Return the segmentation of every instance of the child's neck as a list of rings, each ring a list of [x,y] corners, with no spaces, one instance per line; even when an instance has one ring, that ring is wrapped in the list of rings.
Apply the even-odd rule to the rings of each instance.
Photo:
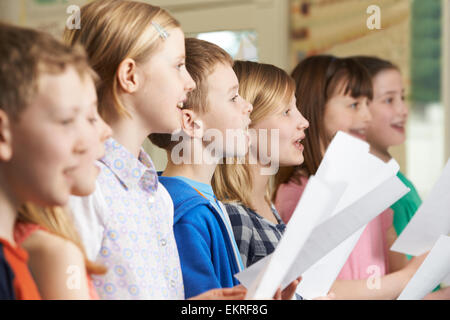
[[[7,240],[10,244],[15,244],[13,233],[14,231],[14,226],[16,221],[18,204],[16,204],[16,200],[12,195],[8,193],[8,186],[4,182],[2,178],[0,178],[0,215],[1,219],[0,228],[0,238]]]
[[[178,165],[173,163],[169,158],[167,166],[162,175],[168,177],[181,176],[192,180],[210,185],[215,169],[217,165],[215,164],[182,164]]]
[[[388,151],[387,148],[378,147],[373,145],[371,145],[370,150],[371,153],[379,158],[385,162],[391,161],[392,157]]]
[[[124,116],[116,121],[113,121],[109,124],[113,132],[112,137],[129,151],[137,158],[138,157],[143,143],[148,136],[152,131],[145,127],[139,121],[135,121],[136,117],[132,118]]]
[[[269,182],[271,175],[265,175],[261,174],[263,167],[259,164],[255,164],[253,165],[249,165],[250,174],[252,183],[252,189],[250,202],[254,206],[257,204],[261,204],[266,203],[266,193]]]
[[[203,183],[210,185],[215,170],[220,159],[213,156],[210,152],[206,152],[206,150],[201,139],[196,138],[189,140],[184,140],[183,155],[181,160],[182,164],[175,164],[172,160],[172,152],[168,152],[168,162],[166,168],[163,173],[163,176],[167,176],[171,177],[176,176],[181,176]]]
[[[252,188],[250,198],[250,203],[255,211],[260,215],[269,221],[277,224],[278,222],[272,211],[270,200],[266,198],[268,185],[270,181],[271,175],[263,175],[262,172],[263,166],[259,164],[254,165],[250,165],[249,169],[252,182]]]

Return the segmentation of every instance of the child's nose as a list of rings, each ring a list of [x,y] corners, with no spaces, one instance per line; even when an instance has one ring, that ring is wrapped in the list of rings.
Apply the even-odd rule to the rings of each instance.
[[[361,110],[360,108],[360,113],[361,119],[365,122],[371,122],[372,120],[372,116],[371,114],[367,103],[363,103]]]
[[[309,126],[309,122],[300,112],[300,119],[298,128],[301,130],[306,130]]]
[[[99,122],[100,120],[101,132],[100,138],[103,143],[105,141],[112,136],[112,130],[110,126],[100,117]]]
[[[192,78],[189,73],[187,73],[187,77],[186,82],[185,89],[187,92],[191,92],[191,91],[195,90],[196,86],[196,84],[194,80]]]
[[[253,105],[249,102],[245,100],[244,99],[245,103],[244,102],[245,109],[244,107],[245,112],[250,114],[253,110]]]
[[[407,116],[409,111],[408,112],[408,108],[405,102],[406,101],[401,100],[397,107],[397,112],[403,116]]]

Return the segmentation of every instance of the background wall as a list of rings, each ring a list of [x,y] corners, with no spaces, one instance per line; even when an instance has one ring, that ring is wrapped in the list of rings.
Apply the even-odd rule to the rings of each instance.
[[[391,149],[394,156],[417,187],[422,196],[426,196],[441,170],[450,152],[450,131],[446,125],[450,120],[449,104],[450,96],[445,89],[449,83],[450,40],[449,21],[442,16],[450,17],[449,0],[252,0],[151,0],[147,2],[166,8],[180,21],[186,34],[206,39],[225,47],[235,58],[255,60],[275,64],[290,72],[299,61],[308,55],[326,53],[342,56],[361,54],[374,55],[390,60],[400,67],[409,99],[410,111],[407,144]],[[81,6],[89,0],[0,0],[0,20],[47,31],[59,37],[69,16],[66,9],[72,4]],[[371,5],[379,5],[381,16],[381,30],[367,28],[367,8]],[[146,141],[143,146],[152,156],[158,169],[163,169],[166,162],[166,154]]]

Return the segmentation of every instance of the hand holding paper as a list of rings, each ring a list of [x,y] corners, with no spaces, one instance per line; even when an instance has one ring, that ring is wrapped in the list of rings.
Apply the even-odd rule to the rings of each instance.
[[[391,250],[415,256],[422,254],[431,249],[441,235],[448,235],[450,231],[450,159],[446,165],[442,174],[434,186],[426,200],[422,204],[417,211],[414,216],[392,246]]]
[[[422,299],[427,294],[431,292],[444,278],[450,274],[450,236],[441,235],[424,261],[398,298],[400,300],[411,300]]]

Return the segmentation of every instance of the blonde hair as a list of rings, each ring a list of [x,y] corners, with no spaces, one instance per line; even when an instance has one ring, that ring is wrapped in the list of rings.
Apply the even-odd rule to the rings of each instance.
[[[44,228],[49,232],[73,243],[81,250],[85,260],[86,270],[88,274],[103,274],[108,270],[103,266],[92,262],[87,258],[86,253],[79,236],[75,228],[72,220],[69,214],[61,207],[54,207],[42,208],[28,202],[19,209],[17,221],[19,222],[36,224]]]
[[[285,71],[275,66],[268,64],[257,63],[248,61],[235,61],[233,68],[239,80],[239,93],[242,97],[253,105],[253,110],[250,115],[251,122],[251,126],[257,123],[267,117],[281,111],[282,106],[288,104],[295,91],[295,82]],[[237,159],[233,159],[230,164],[219,164],[216,169],[213,177],[212,184],[215,193],[218,199],[224,202],[239,202],[253,210],[250,200],[253,183],[251,177],[249,165],[246,163],[238,163]],[[266,201],[270,204],[272,189],[270,183],[266,192]]]
[[[127,58],[132,58],[137,64],[146,63],[164,40],[157,28],[151,22],[157,23],[166,31],[180,27],[180,23],[162,8],[145,3],[133,1],[111,0],[100,0],[89,3],[81,8],[81,29],[65,30],[63,36],[64,41],[71,45],[78,43],[82,44],[87,52],[90,64],[100,77],[101,82],[97,91],[99,102],[99,114],[107,121],[112,118],[129,115],[118,94],[117,70],[121,62]],[[108,103],[112,100],[113,108],[108,107]]]

